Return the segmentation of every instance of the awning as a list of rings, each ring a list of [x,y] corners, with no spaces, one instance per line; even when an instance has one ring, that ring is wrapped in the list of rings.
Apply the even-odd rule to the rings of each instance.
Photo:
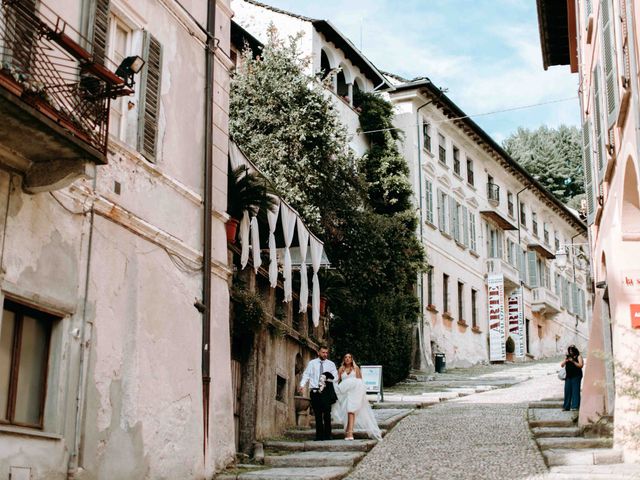
[[[492,221],[504,230],[516,230],[519,228],[512,223],[504,216],[499,212],[495,210],[483,210],[485,211],[480,211],[480,215],[487,219]]]
[[[536,251],[539,255],[547,259],[554,259],[556,258],[554,253],[543,245],[544,244],[537,243],[527,244],[527,249],[530,250]]]

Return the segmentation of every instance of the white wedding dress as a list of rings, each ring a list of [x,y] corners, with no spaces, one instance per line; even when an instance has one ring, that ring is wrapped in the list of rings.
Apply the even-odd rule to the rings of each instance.
[[[332,416],[333,420],[341,424],[346,428],[348,417],[347,413],[355,413],[355,420],[354,431],[366,431],[370,438],[382,439],[381,433],[371,407],[366,396],[366,388],[362,379],[357,378],[355,371],[353,369],[348,375],[345,371],[341,375],[341,383],[334,383],[335,391],[338,398],[337,402],[332,406]]]

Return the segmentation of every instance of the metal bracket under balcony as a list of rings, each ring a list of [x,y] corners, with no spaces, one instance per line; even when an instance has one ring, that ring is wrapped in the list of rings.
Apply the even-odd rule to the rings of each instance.
[[[110,99],[131,93],[122,79],[94,60],[91,54],[81,46],[91,44],[41,1],[35,6],[30,2],[1,1],[0,6],[0,128],[0,168],[23,176],[23,187],[26,191],[35,192],[58,189],[91,172],[95,164],[105,164],[107,143]]]
[[[527,249],[535,251],[542,257],[547,259],[552,260],[556,258],[554,253],[548,248],[543,244],[537,243],[527,244]]]
[[[500,258],[489,258],[486,260],[487,272],[489,274],[501,274],[503,275],[505,291],[520,287],[520,278],[519,271],[512,265]]]
[[[502,229],[505,230],[516,230],[519,228],[510,222],[507,217],[503,215],[497,210],[484,210],[480,211],[480,215],[486,219],[490,220]]]
[[[532,289],[532,297],[531,308],[533,312],[545,315],[554,315],[560,312],[560,300],[558,296],[545,287],[537,287]]]

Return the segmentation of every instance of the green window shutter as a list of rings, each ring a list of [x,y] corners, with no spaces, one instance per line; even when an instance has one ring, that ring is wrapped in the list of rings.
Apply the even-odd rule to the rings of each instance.
[[[92,52],[94,61],[100,64],[105,64],[110,12],[110,0],[91,0],[89,4],[87,28],[87,37],[91,43],[90,48]]]
[[[456,207],[457,203],[453,197],[449,197],[449,228],[448,233],[454,237],[457,241],[457,220],[456,222],[457,216],[457,209]]]
[[[429,223],[433,224],[433,200],[432,183],[430,180],[426,180],[426,219]]]
[[[527,252],[528,274],[528,283],[531,288],[538,287],[539,283],[538,276],[537,261],[537,257],[535,252],[531,251]]]
[[[469,212],[469,221],[470,243],[470,249],[475,252],[477,252],[477,246],[476,225],[476,221],[474,212]]]
[[[440,189],[437,189],[437,199],[438,221],[438,227],[441,232],[445,232],[446,231],[444,219],[445,219],[444,203],[446,199],[446,197]]]
[[[468,211],[467,207],[463,206],[461,210],[463,230],[463,235],[462,240],[463,244],[467,247],[469,247],[469,222]]]
[[[605,93],[606,97],[608,125],[610,126],[615,123],[617,112],[617,98],[618,100],[616,69],[614,26],[614,19],[612,6],[609,0],[601,0],[600,7],[601,5],[602,39],[601,47],[603,51],[601,55],[604,65],[605,81]]]
[[[143,45],[143,57],[146,62],[142,71],[139,85],[140,91],[137,148],[146,159],[152,162],[156,162],[157,150],[158,124],[160,109],[161,78],[162,66],[162,45],[148,32],[144,32]]]
[[[595,198],[593,176],[593,150],[591,144],[591,123],[588,118],[583,124],[583,150],[584,172],[585,191],[587,203],[587,220],[588,224],[592,224],[595,216]]]
[[[601,92],[600,69],[598,64],[594,70],[594,121],[596,146],[594,150],[596,154],[596,164],[599,178],[602,178],[606,160],[606,153],[603,147],[604,134],[603,129],[602,103]],[[598,182],[594,182],[595,185]]]

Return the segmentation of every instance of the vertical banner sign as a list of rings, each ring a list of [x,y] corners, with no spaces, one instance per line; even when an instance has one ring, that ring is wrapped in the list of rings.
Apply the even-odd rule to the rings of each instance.
[[[506,359],[505,334],[505,319],[504,296],[504,282],[502,274],[489,274],[487,278],[488,290],[488,312],[489,334],[489,351],[490,361],[503,361]]]
[[[513,338],[515,345],[515,356],[521,358],[525,356],[524,327],[524,320],[522,296],[522,289],[518,288],[508,297],[508,319],[509,335]]]

